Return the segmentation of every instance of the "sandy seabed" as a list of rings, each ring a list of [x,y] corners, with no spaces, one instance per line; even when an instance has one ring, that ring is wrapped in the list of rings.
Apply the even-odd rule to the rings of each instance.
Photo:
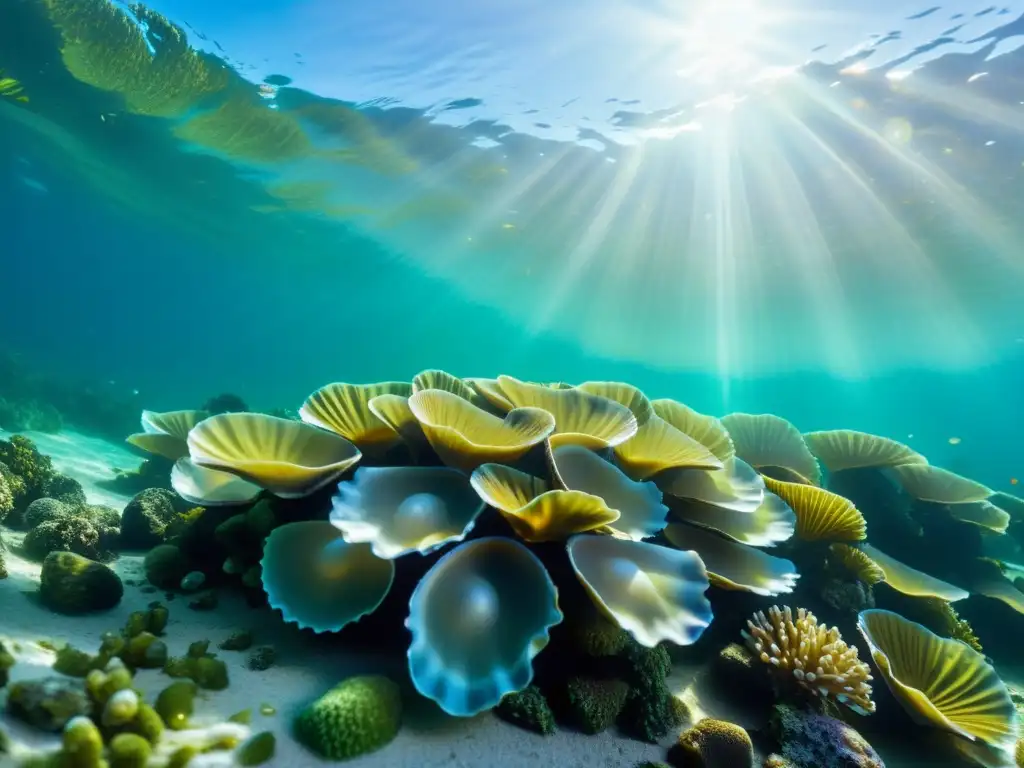
[[[72,617],[52,613],[35,599],[41,565],[18,556],[19,533],[4,531],[10,548],[5,556],[10,577],[0,582],[0,639],[18,646],[11,680],[50,676],[54,654],[38,644],[40,640],[93,652],[98,648],[103,633],[121,628],[132,611],[143,610],[156,598],[166,603],[171,616],[163,638],[172,656],[184,655],[190,642],[209,638],[212,650],[228,663],[230,684],[226,691],[202,691],[193,720],[200,724],[214,724],[241,710],[252,709],[252,732],[273,731],[277,737],[276,755],[269,765],[299,768],[329,764],[306,751],[288,735],[294,713],[335,684],[355,674],[383,672],[410,689],[402,728],[394,742],[381,750],[343,764],[359,768],[457,768],[483,766],[558,766],[562,768],[628,768],[644,760],[664,760],[665,747],[625,739],[612,733],[590,736],[564,731],[545,737],[511,726],[488,712],[470,719],[451,718],[412,691],[402,658],[375,658],[365,653],[319,648],[268,608],[250,609],[239,596],[221,589],[216,610],[197,611],[187,608],[188,596],[179,595],[168,602],[162,593],[142,592],[146,585],[141,554],[123,554],[111,565],[125,583],[124,599],[112,611]],[[98,487],[97,482],[114,477],[113,469],[135,467],[141,459],[123,447],[67,430],[57,435],[26,433],[52,460],[57,469],[81,482],[90,503],[109,505],[121,511],[131,498]],[[215,646],[238,630],[251,630],[255,645],[274,645],[277,663],[263,672],[247,668],[248,652],[219,651]],[[58,746],[60,736],[41,733],[0,713],[0,722],[17,743],[33,747]],[[156,670],[140,670],[135,681],[150,702],[172,679]],[[267,717],[258,713],[262,704],[270,704],[277,712]]]
[[[450,717],[412,690],[403,659],[321,647],[268,608],[249,608],[238,595],[220,589],[218,607],[210,612],[188,609],[189,596],[177,595],[173,599],[147,590],[141,554],[123,554],[111,565],[126,584],[122,602],[110,611],[73,617],[56,614],[41,606],[36,597],[40,565],[18,556],[20,534],[6,530],[8,579],[0,581],[0,639],[17,646],[11,680],[38,678],[52,674],[53,653],[38,644],[40,640],[93,652],[98,648],[103,633],[120,629],[132,611],[145,610],[153,600],[162,600],[171,611],[164,637],[170,655],[182,656],[193,641],[209,639],[211,649],[228,664],[230,684],[226,690],[200,692],[193,721],[200,726],[217,724],[240,710],[252,710],[251,732],[273,731],[277,738],[276,756],[267,765],[298,768],[331,764],[308,753],[289,736],[290,722],[301,708],[339,682],[355,674],[382,673],[399,682],[407,692],[402,728],[393,743],[378,751],[342,764],[357,768],[453,768],[549,766],[560,768],[633,768],[644,760],[663,761],[675,733],[656,746],[628,739],[611,731],[591,736],[563,730],[546,737],[507,724],[488,712],[468,719]],[[57,469],[81,482],[90,503],[108,505],[121,511],[131,498],[100,487],[98,483],[114,476],[114,469],[133,469],[141,459],[125,447],[69,430],[56,435],[26,433],[52,460]],[[683,663],[677,657],[670,683],[696,721],[706,716],[724,719],[753,730],[765,727],[762,715],[744,711],[741,697],[713,685],[707,667]],[[896,743],[872,743],[889,768],[955,768],[968,765],[958,760],[940,763],[932,757],[922,762],[912,741]],[[219,651],[215,646],[238,630],[251,630],[255,646],[273,644],[277,662],[264,672],[247,668],[248,652]],[[0,723],[18,744],[35,749],[59,745],[59,735],[43,734],[0,712]],[[140,670],[134,679],[149,703],[172,679],[156,670]],[[202,765],[232,765],[231,753],[221,752]],[[264,703],[274,708],[274,715],[260,715]],[[13,759],[0,757],[0,768],[13,765]],[[759,754],[754,763],[759,766],[765,755]]]

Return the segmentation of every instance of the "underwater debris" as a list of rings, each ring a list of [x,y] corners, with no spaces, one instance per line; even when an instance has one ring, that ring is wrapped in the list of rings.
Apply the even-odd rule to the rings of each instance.
[[[761,661],[782,673],[788,673],[798,685],[816,697],[831,698],[860,714],[870,714],[876,709],[871,697],[870,667],[858,658],[858,648],[845,644],[835,626],[831,629],[819,624],[815,615],[799,608],[795,617],[788,606],[781,609],[773,605],[766,614],[758,611],[747,623],[747,629],[743,635],[749,649],[759,657]]]
[[[692,727],[680,734],[669,756],[673,763],[685,768],[753,768],[754,764],[753,746],[750,737],[742,727],[725,721],[706,718],[699,721]]]
[[[318,755],[333,760],[346,760],[381,749],[393,740],[400,727],[402,712],[401,698],[397,685],[388,678],[377,675],[351,677],[336,686],[305,708],[297,717],[294,724],[295,735],[299,742]]]
[[[495,714],[502,719],[520,727],[545,735],[553,734],[556,730],[554,716],[546,698],[539,688],[535,685],[531,685],[521,691],[510,693],[504,696],[494,709]]]

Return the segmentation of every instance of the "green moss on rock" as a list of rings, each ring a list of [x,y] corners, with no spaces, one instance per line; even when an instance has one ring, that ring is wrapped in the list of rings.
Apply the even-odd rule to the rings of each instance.
[[[276,744],[276,737],[271,731],[264,731],[251,737],[239,746],[235,756],[236,762],[242,766],[259,766],[271,760],[275,754]]]
[[[547,699],[538,687],[532,685],[521,691],[508,694],[503,697],[495,709],[495,714],[506,721],[518,726],[541,734],[548,735],[555,732],[555,720]]]
[[[569,680],[566,687],[566,718],[571,725],[584,733],[595,734],[603,731],[612,726],[624,708],[629,692],[629,686],[624,681],[612,679],[606,680],[579,677]]]
[[[149,549],[162,543],[165,537],[168,525],[174,521],[177,515],[175,507],[176,497],[173,492],[160,488],[149,488],[137,494],[124,509],[121,519],[121,534],[122,546],[129,549]]]
[[[392,741],[397,734],[401,720],[401,698],[397,685],[386,677],[373,675],[349,678],[333,688],[303,710],[295,720],[294,729],[297,740],[314,753],[332,760],[350,759],[380,749]]]
[[[70,552],[51,552],[43,561],[40,580],[40,598],[45,605],[58,613],[75,614],[110,609],[119,603],[123,595],[123,585],[116,573],[105,565]]]
[[[188,571],[188,560],[177,546],[166,544],[155,546],[144,557],[144,567],[147,579],[150,583],[163,589],[177,589],[183,577]]]
[[[681,734],[671,754],[672,763],[680,768],[753,768],[754,762],[752,741],[746,731],[740,726],[724,721],[706,718]]]
[[[109,745],[109,758],[110,768],[145,768],[152,753],[151,745],[146,739],[136,734],[128,733],[122,733],[113,737]]]
[[[87,716],[92,712],[92,706],[81,680],[55,676],[40,679],[19,681],[8,685],[7,710],[11,715],[41,730],[55,732],[60,732],[72,718],[82,715]]]
[[[82,516],[65,513],[55,518],[45,520],[34,527],[28,532],[23,541],[23,550],[28,557],[37,560],[42,560],[52,552],[71,552],[93,560],[100,560],[110,556],[109,550],[105,551],[101,543],[100,533],[91,521]]]

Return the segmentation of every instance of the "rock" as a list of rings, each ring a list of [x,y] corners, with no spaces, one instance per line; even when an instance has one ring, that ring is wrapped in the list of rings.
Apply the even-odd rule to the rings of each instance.
[[[79,679],[54,676],[40,679],[20,681],[10,685],[8,689],[7,710],[13,716],[41,730],[53,732],[60,732],[70,719],[80,715],[89,716],[91,705],[85,690],[84,681]]]
[[[56,519],[67,515],[72,510],[63,502],[55,498],[43,497],[30,503],[23,514],[23,524],[29,529],[34,528],[44,522]]]
[[[46,485],[47,495],[62,502],[71,509],[85,508],[87,500],[84,490],[79,482],[73,478],[56,472]]]
[[[46,606],[59,613],[76,614],[109,609],[118,604],[123,596],[123,585],[116,573],[105,565],[70,552],[52,552],[43,560],[39,591],[41,599]]]
[[[705,718],[679,736],[677,744],[670,754],[671,762],[681,768],[753,768],[754,762],[752,741],[746,731],[740,726],[724,721]]]
[[[181,579],[180,588],[186,592],[194,592],[200,589],[204,584],[206,580],[205,574],[201,571],[196,570],[188,573]]]
[[[25,552],[31,559],[42,560],[50,553],[62,551],[71,552],[92,559],[100,559],[104,554],[101,544],[101,538],[99,532],[89,520],[81,516],[65,513],[55,518],[45,520],[34,526],[25,537],[22,545]],[[53,501],[46,498],[33,502],[30,508],[40,501]]]
[[[147,579],[151,584],[166,589],[176,589],[188,570],[188,563],[186,557],[177,546],[165,544],[156,546],[147,553],[144,559],[144,566]]]
[[[136,549],[148,549],[163,543],[167,528],[176,518],[175,502],[177,498],[173,492],[159,488],[149,488],[136,495],[124,509],[121,519],[121,539],[123,548]]]
[[[14,508],[14,494],[7,479],[7,475],[0,469],[0,522],[3,522],[6,517]]]
[[[780,754],[795,768],[884,768],[884,763],[870,745],[855,729],[839,720],[823,715],[802,712],[785,705],[775,705],[771,721],[771,728],[781,747]]]

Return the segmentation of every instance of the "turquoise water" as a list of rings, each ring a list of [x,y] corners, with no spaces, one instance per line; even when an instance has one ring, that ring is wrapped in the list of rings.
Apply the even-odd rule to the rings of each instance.
[[[847,428],[887,437],[986,487],[955,504],[913,490],[913,469],[879,455],[845,473],[819,453],[824,486],[856,503],[797,484],[772,485],[772,472],[807,480],[789,460],[817,465],[793,431],[774,435],[785,462],[761,461],[756,429],[732,420],[738,463],[673,425],[684,458],[665,459],[644,407],[589,398],[618,420],[619,434],[563,447],[562,462],[582,461],[580,489],[565,483],[553,445],[577,414],[532,412],[531,443],[489,459],[536,475],[530,489],[571,487],[602,506],[554,534],[505,549],[537,554],[537,615],[553,617],[559,589],[570,626],[590,609],[567,538],[593,547],[594,584],[664,567],[669,514],[694,538],[675,616],[698,618],[677,661],[689,672],[708,664],[770,600],[750,584],[774,574],[773,598],[812,608],[862,646],[855,618],[875,606],[927,623],[929,605],[892,570],[876,591],[824,543],[869,540],[879,553],[948,581],[936,594],[954,598],[1007,683],[1020,679],[1022,527],[1017,506],[978,524],[989,491],[1023,495],[1024,388],[1024,1],[935,7],[902,1],[721,0],[681,3],[640,0],[336,3],[331,0],[157,1],[147,8],[102,0],[0,0],[0,436],[25,430],[90,495],[142,515],[136,492],[166,494],[164,527],[139,541],[114,528],[119,556],[93,542],[87,556],[144,571],[139,551],[166,542],[229,603],[242,597],[295,643],[281,680],[310,664],[306,642],[287,621],[329,631],[318,651],[349,651],[385,626],[406,667],[407,635],[428,612],[415,598],[440,562],[495,533],[513,541],[501,495],[525,475],[505,474],[481,491],[480,461],[445,444],[428,395],[390,432],[364,413],[359,436],[306,411],[305,424],[233,414],[164,427],[139,425],[140,413],[200,409],[294,414],[309,395],[330,382],[407,382],[429,368],[464,377],[632,383],[650,399],[673,398],[705,414],[778,414],[804,433]],[[342,587],[355,535],[433,524],[450,513],[434,483],[460,488],[469,515],[438,543],[362,553],[383,574],[373,621],[337,616],[337,601],[303,602]],[[26,501],[55,496],[63,479],[20,466],[22,485],[3,512],[12,581],[34,592],[40,551],[32,552]],[[857,725],[894,766],[909,767],[929,732],[914,729],[878,679],[879,716]],[[745,563],[779,544],[737,591],[692,589],[713,564]],[[537,662],[538,681],[562,684],[558,659],[578,662],[568,629]],[[613,497],[633,500],[635,541],[586,535],[608,530]],[[466,622],[488,624],[497,596],[474,582],[464,591]],[[839,499],[838,524],[818,537],[811,498]],[[265,431],[234,454],[220,444],[217,429]],[[40,605],[15,612],[23,633],[55,618]],[[505,416],[514,395],[494,396],[471,392],[479,405]],[[499,697],[446,704],[459,717],[492,707]],[[151,449],[140,472],[114,475],[112,466]],[[711,490],[682,487],[717,472],[737,472]],[[227,392],[248,407],[207,408],[209,399]],[[301,455],[307,439],[325,441],[330,458]],[[642,565],[613,553],[623,545],[654,558]],[[52,526],[97,513],[80,502]],[[119,604],[124,613],[149,601],[138,593]],[[702,528],[719,501],[718,534]],[[0,443],[12,463],[21,443]],[[293,709],[313,690],[288,693]],[[331,567],[308,555],[322,545]],[[533,396],[558,410],[545,387]]]
[[[512,374],[539,380],[628,380],[654,396],[673,396],[707,412],[766,411],[784,414],[803,430],[846,426],[892,435],[941,460],[963,463],[997,489],[1021,472],[1019,382],[1024,379],[1019,204],[1021,176],[1018,31],[1013,9],[821,8],[765,5],[749,23],[641,4],[577,3],[555,13],[527,4],[462,16],[453,5],[427,18],[407,9],[340,12],[312,4],[264,3],[239,28],[230,10],[173,2],[158,4],[197,49],[213,51],[205,65],[231,81],[224,91],[165,105],[171,81],[145,71],[127,86],[62,55],[61,3],[5,1],[0,67],[21,82],[30,101],[0,101],[0,177],[4,203],[4,343],[40,369],[138,395],[140,406],[170,408],[199,403],[215,391],[235,391],[259,407],[293,407],[324,382],[404,379],[433,366],[464,375]],[[233,98],[247,110],[220,127],[195,129]],[[623,61],[619,69],[588,53],[603,45]],[[573,22],[577,33],[553,48],[557,24]],[[898,22],[901,32],[871,35]]]

